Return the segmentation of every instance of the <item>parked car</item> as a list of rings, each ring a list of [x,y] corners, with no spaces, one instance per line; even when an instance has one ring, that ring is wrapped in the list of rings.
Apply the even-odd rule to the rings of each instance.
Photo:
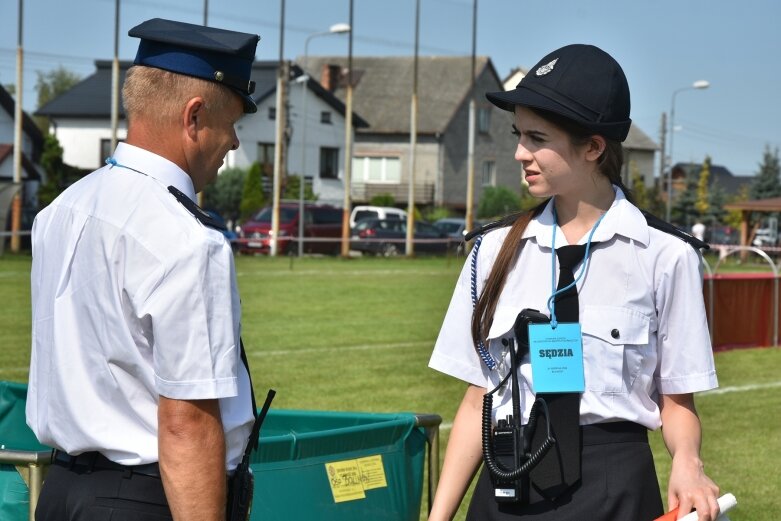
[[[304,252],[336,254],[340,252],[340,241],[342,229],[342,209],[331,206],[309,203],[304,206]],[[270,250],[270,234],[272,226],[272,207],[265,207],[242,225],[237,242],[239,251],[243,253],[259,253],[268,254]],[[279,213],[279,224],[278,251],[287,254],[295,254],[298,250],[299,216],[299,203],[281,203]]]
[[[444,218],[436,221],[432,224],[452,238],[458,240],[462,240],[466,234],[465,227],[467,221],[463,218]],[[484,223],[474,220],[472,229],[476,229],[483,225]]]
[[[353,229],[350,246],[352,250],[386,256],[395,256],[404,252],[405,248],[407,224],[406,220],[386,219],[361,219]],[[452,243],[448,236],[430,223],[416,221],[414,237],[415,242],[414,249],[415,253],[446,253]]]
[[[456,253],[463,253],[465,249],[465,245],[464,238],[466,234],[466,228],[465,230],[466,220],[463,218],[445,218],[437,220],[433,223],[439,230],[447,234],[451,240],[453,249]],[[472,229],[478,229],[483,223],[474,220]]]
[[[358,221],[369,218],[396,220],[407,220],[407,215],[406,211],[393,207],[368,206],[360,205],[355,207],[354,207],[351,213],[349,223],[351,229],[355,227]]]

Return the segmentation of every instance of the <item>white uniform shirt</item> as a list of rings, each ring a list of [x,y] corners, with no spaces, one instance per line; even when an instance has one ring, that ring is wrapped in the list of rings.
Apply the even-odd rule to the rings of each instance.
[[[578,282],[580,324],[582,329],[585,382],[586,389],[581,398],[580,421],[581,425],[610,421],[633,421],[654,430],[661,425],[657,395],[687,393],[711,389],[718,386],[703,301],[700,256],[692,247],[680,239],[648,226],[642,213],[625,199],[623,192],[617,188],[615,201],[594,233],[588,270]],[[548,315],[547,301],[551,293],[551,252],[553,216],[551,202],[526,228],[520,256],[508,275],[505,286],[499,299],[489,336],[488,349],[493,358],[501,363],[498,369],[491,371],[480,361],[472,341],[471,254],[460,276],[430,361],[430,367],[488,390],[493,389],[507,372],[510,357],[499,340],[513,336],[512,328],[519,312],[525,308],[536,309]],[[479,248],[477,267],[478,295],[486,281],[509,227],[486,233]],[[534,400],[531,367],[527,353],[520,366],[521,407],[525,423]],[[494,393],[494,420],[511,414],[511,392]],[[567,244],[560,228],[556,235],[556,248]],[[618,340],[610,333],[618,329]],[[577,278],[582,263],[574,270]]]
[[[120,143],[114,157],[117,162],[147,175],[119,166],[101,168],[74,184],[37,215],[32,232],[33,260],[31,278],[33,320],[32,351],[26,421],[41,442],[73,454],[98,450],[111,460],[128,466],[158,461],[158,431],[157,412],[159,395],[174,399],[218,399],[227,444],[226,469],[232,469],[239,463],[253,420],[248,373],[240,359],[240,304],[231,249],[220,231],[202,225],[166,188],[171,184],[192,199],[196,197],[190,177],[172,162],[142,149]]]

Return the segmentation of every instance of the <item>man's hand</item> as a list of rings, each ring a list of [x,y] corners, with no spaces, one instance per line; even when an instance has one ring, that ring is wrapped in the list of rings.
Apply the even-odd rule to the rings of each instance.
[[[190,521],[224,521],[226,508],[226,478],[225,461],[226,455],[225,442],[218,400],[181,400],[169,399],[161,396],[158,409],[159,463],[165,492],[174,519]]]

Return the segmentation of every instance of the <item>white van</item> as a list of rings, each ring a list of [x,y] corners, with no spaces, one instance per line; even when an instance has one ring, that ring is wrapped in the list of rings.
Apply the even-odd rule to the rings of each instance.
[[[407,216],[406,211],[392,207],[366,206],[360,206],[360,205],[353,208],[349,219],[350,228],[353,228],[358,221],[362,219],[371,218],[401,220],[406,220]]]

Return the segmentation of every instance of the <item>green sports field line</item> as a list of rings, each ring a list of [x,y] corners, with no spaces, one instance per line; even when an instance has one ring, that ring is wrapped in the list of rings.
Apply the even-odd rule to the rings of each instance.
[[[410,342],[386,344],[368,344],[348,346],[297,349],[261,350],[255,350],[247,354],[251,357],[255,357],[289,355],[311,353],[321,353],[384,349],[399,349],[423,346],[431,346],[433,349],[433,342],[423,341],[417,341],[415,342]]]

